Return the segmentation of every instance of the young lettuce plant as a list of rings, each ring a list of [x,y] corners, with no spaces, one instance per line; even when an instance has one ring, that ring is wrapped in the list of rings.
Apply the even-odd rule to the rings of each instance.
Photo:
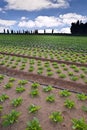
[[[55,96],[52,94],[50,94],[50,95],[46,97],[46,101],[50,102],[54,102],[55,100]]]
[[[35,83],[37,82],[34,83],[30,86],[35,89],[39,87],[39,83]]]
[[[31,89],[30,95],[33,97],[35,97],[39,95],[39,93],[38,89],[33,89],[32,91]]]
[[[0,112],[2,112],[3,108],[2,104],[1,106],[0,104]]]
[[[64,104],[67,108],[72,109],[75,105],[74,101],[67,99],[66,99],[64,103]]]
[[[62,96],[67,97],[71,95],[71,93],[67,90],[62,90],[59,92],[60,96]]]
[[[87,112],[87,106],[82,106],[81,109],[85,112]]]
[[[29,113],[35,113],[42,107],[32,104],[31,104],[28,108]]]
[[[12,100],[11,104],[15,107],[16,107],[22,104],[23,99],[20,97],[18,98],[16,98]]]
[[[25,87],[23,86],[20,86],[16,87],[16,92],[20,93],[24,91],[25,91]]]
[[[20,115],[20,112],[16,111],[17,110],[13,110],[8,114],[7,114],[2,117],[3,119],[2,125],[5,127],[10,126],[12,124],[13,124],[18,121],[19,120],[17,120]]]
[[[50,85],[46,86],[43,88],[44,93],[45,92],[49,92],[53,90],[53,87]]]
[[[12,88],[13,84],[9,82],[4,86],[5,89],[9,89]]]
[[[54,113],[53,111],[49,117],[52,121],[56,123],[61,122],[63,121],[63,117],[61,113],[62,112],[59,112],[55,111]]]
[[[26,80],[19,80],[19,84],[18,82],[19,85],[24,85],[28,83],[28,81]]]
[[[42,130],[42,128],[40,124],[38,119],[34,117],[34,119],[28,122],[27,125],[26,130]]]
[[[87,130],[87,123],[86,123],[84,118],[79,118],[81,119],[72,119],[72,124],[73,122],[72,129],[75,130]]]
[[[0,102],[4,102],[5,100],[9,99],[9,96],[5,94],[2,94],[0,97]]]
[[[78,101],[79,100],[83,100],[81,101],[87,100],[87,94],[86,96],[83,92],[82,94],[77,94]]]

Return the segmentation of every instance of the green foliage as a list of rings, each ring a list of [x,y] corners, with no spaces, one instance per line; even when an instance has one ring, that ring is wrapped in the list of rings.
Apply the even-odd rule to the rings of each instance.
[[[54,102],[55,100],[55,96],[52,94],[50,94],[50,95],[46,97],[46,101],[50,102]]]
[[[3,80],[4,79],[4,75],[0,75],[0,80]]]
[[[37,82],[33,83],[32,82],[32,86],[31,84],[32,88],[36,88],[35,89],[39,87],[39,83],[35,83]]]
[[[44,93],[45,92],[49,92],[53,90],[53,87],[50,85],[46,86],[43,88]]]
[[[71,93],[67,90],[62,90],[58,93],[62,96],[67,97],[71,95]]]
[[[87,106],[83,106],[81,107],[83,111],[87,112]]]
[[[16,107],[22,104],[23,99],[20,97],[18,98],[16,98],[12,100],[11,104]]]
[[[87,130],[87,123],[86,123],[84,118],[79,118],[81,119],[72,119],[73,126],[72,127],[73,130]]]
[[[18,84],[20,85],[24,85],[28,83],[28,81],[26,80],[20,80]]]
[[[3,106],[1,104],[0,107],[0,113],[3,109]]]
[[[60,76],[58,77],[62,78],[66,78],[66,75],[62,73],[58,75]]]
[[[38,89],[33,89],[32,91],[31,89],[30,95],[33,97],[35,97],[39,95],[39,93]]]
[[[12,88],[13,84],[10,82],[8,82],[4,87],[5,89],[9,89]]]
[[[38,111],[41,107],[33,104],[31,104],[28,109],[29,113],[34,113]]]
[[[3,102],[7,99],[9,99],[9,96],[5,94],[2,94],[0,97],[0,102]]]
[[[10,79],[9,77],[9,82],[14,82],[15,80],[15,78],[11,77]]]
[[[37,118],[33,117],[35,118],[27,123],[27,127],[26,130],[42,130],[42,128]]]
[[[23,86],[20,86],[16,87],[16,92],[20,93],[24,91],[25,91],[25,87]]]
[[[47,72],[47,76],[52,76],[53,74],[53,72],[49,71],[51,72]]]
[[[86,96],[83,92],[82,94],[77,94],[78,101],[79,100],[83,100],[81,101],[87,100],[87,94]]]
[[[52,121],[57,123],[58,122],[62,122],[63,121],[63,117],[61,113],[62,112],[59,112],[55,111],[54,113],[53,111],[49,117]]]
[[[2,117],[3,119],[3,123],[1,124],[5,127],[9,126],[10,125],[15,123],[15,121],[16,123],[19,116],[20,116],[20,112],[16,111],[17,110],[13,110],[8,114],[7,114]]]
[[[72,76],[71,79],[73,81],[77,81],[79,79],[78,76]]]
[[[74,101],[67,99],[66,99],[64,103],[65,106],[70,109],[74,107],[75,105]]]

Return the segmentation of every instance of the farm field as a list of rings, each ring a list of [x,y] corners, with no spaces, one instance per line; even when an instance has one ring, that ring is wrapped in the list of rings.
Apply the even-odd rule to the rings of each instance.
[[[36,130],[87,130],[87,37],[77,36],[65,36],[43,35],[0,35],[0,130],[34,130],[34,127],[37,127]],[[29,122],[28,124],[27,126],[27,122]],[[18,120],[18,122],[15,121]]]

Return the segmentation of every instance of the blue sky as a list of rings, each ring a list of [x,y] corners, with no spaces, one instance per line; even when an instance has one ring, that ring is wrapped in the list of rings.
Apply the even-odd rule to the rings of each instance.
[[[46,32],[51,32],[52,29],[54,29],[54,32],[66,33],[70,33],[70,27],[72,22],[76,22],[78,20],[82,20],[82,22],[87,22],[87,0],[0,0],[0,32],[2,32],[4,28],[6,29],[10,29],[19,30],[19,28],[22,32],[23,28],[25,30],[32,30],[37,29],[40,31],[38,32],[43,32],[43,29],[46,29]]]

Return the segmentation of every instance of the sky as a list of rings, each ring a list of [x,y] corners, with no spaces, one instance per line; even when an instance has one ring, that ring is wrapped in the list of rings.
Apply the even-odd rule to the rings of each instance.
[[[24,30],[29,30],[29,31],[33,30],[38,29],[40,33],[43,33],[44,28],[46,31],[47,32],[51,32],[53,28],[54,30],[54,32],[57,33],[70,33],[70,27],[72,22],[76,22],[78,20],[82,20],[83,23],[87,22],[87,0],[0,0],[0,32],[3,32],[4,29],[12,29],[16,31],[19,30],[23,31]]]

